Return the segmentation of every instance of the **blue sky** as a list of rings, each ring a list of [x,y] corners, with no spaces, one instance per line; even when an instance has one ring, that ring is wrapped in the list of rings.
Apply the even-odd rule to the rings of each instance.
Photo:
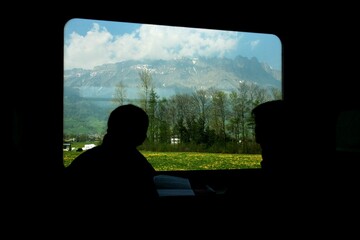
[[[116,22],[82,19],[72,19],[65,24],[64,31],[64,65],[65,69],[79,68],[91,69],[96,66],[108,63],[113,63],[128,60],[151,59],[172,59],[184,57],[212,57],[212,56],[233,58],[238,55],[250,58],[255,57],[261,62],[265,62],[275,69],[281,70],[281,42],[277,36],[270,34],[266,34],[215,30],[165,26],[145,24]]]

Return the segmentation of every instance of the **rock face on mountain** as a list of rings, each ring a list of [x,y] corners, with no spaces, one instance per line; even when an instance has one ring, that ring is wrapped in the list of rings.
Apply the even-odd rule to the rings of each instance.
[[[91,70],[79,69],[64,70],[64,78],[65,96],[70,89],[75,89],[79,93],[81,97],[88,97],[111,98],[116,85],[121,82],[127,88],[130,99],[135,94],[140,84],[139,72],[144,69],[150,70],[153,85],[159,95],[166,97],[179,92],[187,92],[199,89],[205,89],[214,88],[225,91],[230,91],[237,87],[239,82],[243,81],[255,83],[263,87],[268,87],[281,88],[281,71],[273,69],[265,63],[261,63],[255,58],[250,59],[240,56],[233,59],[219,58],[185,58],[170,60],[157,60],[129,61],[100,65]]]

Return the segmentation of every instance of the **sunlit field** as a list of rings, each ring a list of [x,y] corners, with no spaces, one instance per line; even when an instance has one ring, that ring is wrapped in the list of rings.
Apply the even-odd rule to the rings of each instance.
[[[226,169],[260,168],[261,156],[260,154],[233,154],[211,153],[185,152],[159,152],[141,151],[144,155],[153,166],[156,170],[160,171],[175,170],[203,170]],[[64,165],[67,166],[72,162],[74,158],[78,156],[82,152],[72,151],[64,151],[63,157],[64,161]]]
[[[143,152],[143,153],[156,170],[164,171],[162,170],[202,170],[225,169],[230,169],[253,168],[260,168],[261,155],[249,154],[232,154],[210,153],[182,152]]]

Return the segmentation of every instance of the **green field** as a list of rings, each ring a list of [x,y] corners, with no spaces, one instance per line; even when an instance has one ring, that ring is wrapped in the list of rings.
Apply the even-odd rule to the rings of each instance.
[[[203,170],[226,169],[232,169],[255,168],[260,168],[261,155],[257,154],[233,154],[211,153],[185,152],[142,152],[147,158],[149,162],[153,165],[155,169],[159,171],[174,170]]]
[[[153,166],[156,170],[160,171],[175,170],[203,170],[226,169],[260,168],[261,156],[260,154],[233,154],[211,153],[187,152],[159,152],[141,151],[148,160]],[[65,166],[68,166],[76,156],[78,156],[82,152],[70,151],[64,151],[63,157]]]

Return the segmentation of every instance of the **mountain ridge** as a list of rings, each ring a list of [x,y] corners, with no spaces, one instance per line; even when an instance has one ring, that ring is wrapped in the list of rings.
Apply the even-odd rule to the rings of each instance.
[[[78,88],[82,97],[111,97],[115,89],[116,84],[122,82],[130,91],[135,91],[140,84],[139,71],[146,69],[150,71],[152,79],[155,89],[164,95],[171,95],[172,93],[185,91],[186,92],[196,89],[202,89],[215,88],[225,91],[230,91],[236,87],[240,81],[244,81],[254,83],[266,87],[270,87],[281,88],[281,71],[273,69],[268,64],[259,62],[255,57],[250,59],[245,57],[238,56],[233,59],[225,58],[184,58],[169,60],[131,60],[114,63],[110,63],[97,66],[90,70],[78,68],[68,70],[64,70],[64,88]]]

